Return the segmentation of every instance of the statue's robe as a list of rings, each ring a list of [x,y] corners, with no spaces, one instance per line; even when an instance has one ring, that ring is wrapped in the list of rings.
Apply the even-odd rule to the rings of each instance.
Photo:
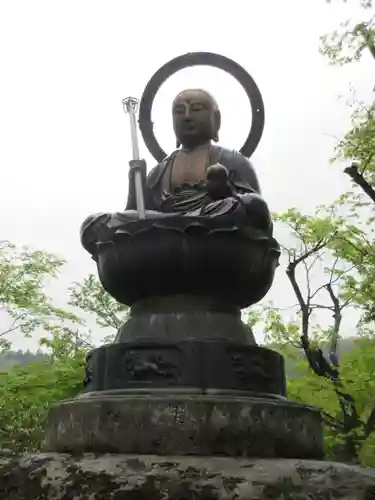
[[[238,201],[230,198],[213,202],[209,200],[205,188],[205,181],[206,171],[209,166],[219,163],[227,168],[229,175],[229,182],[236,195],[260,194],[260,189],[257,177],[249,160],[239,153],[216,145],[206,144],[192,151],[177,150],[152,169],[147,176],[144,189],[145,206],[146,210],[168,213],[173,213],[201,215],[220,215],[234,209]],[[129,185],[129,192],[126,210],[136,210],[136,197],[134,187]]]
[[[266,203],[260,195],[259,183],[255,172],[249,160],[239,153],[215,145],[207,144],[192,151],[177,150],[150,171],[144,182],[144,198],[147,220],[157,220],[164,219],[166,224],[174,224],[174,216],[179,215],[187,219],[191,217],[220,218],[223,224],[233,228],[237,228],[252,237],[254,229],[260,231],[276,249],[278,245],[272,236],[273,228],[269,209]],[[137,203],[134,182],[130,174],[128,199],[125,211],[112,214],[97,214],[88,218],[81,227],[81,238],[86,232],[84,247],[89,250],[91,239],[96,241],[96,231],[101,231],[103,224],[112,230],[117,230],[126,224],[138,221]],[[207,194],[206,174],[208,167],[219,163],[228,169],[231,196],[214,201]]]

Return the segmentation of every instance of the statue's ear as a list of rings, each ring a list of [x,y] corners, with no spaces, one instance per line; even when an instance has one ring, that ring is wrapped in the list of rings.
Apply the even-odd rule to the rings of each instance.
[[[176,147],[178,150],[181,146],[181,143],[177,138],[176,143]]]
[[[219,135],[218,135],[221,125],[221,114],[219,110],[217,110],[219,109],[215,110],[214,115],[213,132],[212,139],[214,142],[218,142],[219,140]]]

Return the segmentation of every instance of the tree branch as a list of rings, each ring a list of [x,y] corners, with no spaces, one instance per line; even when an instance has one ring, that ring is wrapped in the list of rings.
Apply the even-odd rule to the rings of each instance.
[[[366,29],[366,28],[363,24],[360,29],[362,35],[373,58],[375,59],[375,47],[371,34],[370,30]]]
[[[20,320],[25,316],[24,312],[23,314],[18,315],[14,320],[9,328],[4,331],[3,330],[0,334],[0,337],[2,337],[18,329],[27,324],[28,323],[20,323],[22,324],[16,323]]]
[[[321,250],[326,244],[326,240],[319,240],[314,247],[309,250],[305,252],[299,257],[292,261],[290,261],[287,267],[286,272],[295,294],[298,302],[301,309],[302,321],[302,345],[308,345],[309,341],[308,342],[309,319],[311,314],[310,301],[310,297],[309,295],[306,302],[304,298],[299,285],[298,285],[296,277],[296,269],[299,264],[315,253]]]
[[[103,308],[107,314],[108,318],[110,318],[112,322],[111,326],[109,321],[109,325],[107,326],[110,326],[117,330],[122,325],[123,321],[119,320],[115,313],[108,308],[104,300],[103,295],[101,295],[100,298],[100,302],[103,307]]]
[[[344,431],[344,426],[342,422],[337,420],[329,414],[322,409],[320,407],[320,412],[325,423],[336,430],[337,431]]]
[[[333,284],[329,283],[326,285],[326,289],[330,297],[333,304],[333,314],[334,322],[331,340],[330,347],[330,351],[329,355],[331,363],[337,368],[339,367],[339,363],[337,353],[338,342],[339,336],[339,332],[342,320],[342,307],[338,298],[333,291],[332,285]]]
[[[375,191],[371,186],[365,179],[363,175],[359,172],[357,163],[351,163],[353,164],[349,167],[345,168],[344,172],[366,193],[370,198],[375,204]]]

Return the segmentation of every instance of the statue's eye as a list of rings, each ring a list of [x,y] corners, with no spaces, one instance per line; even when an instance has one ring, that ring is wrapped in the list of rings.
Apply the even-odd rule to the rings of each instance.
[[[185,106],[183,105],[178,105],[174,107],[173,112],[176,114],[184,114],[185,112]]]
[[[193,103],[191,106],[191,111],[201,111],[207,108],[202,104],[200,103]]]

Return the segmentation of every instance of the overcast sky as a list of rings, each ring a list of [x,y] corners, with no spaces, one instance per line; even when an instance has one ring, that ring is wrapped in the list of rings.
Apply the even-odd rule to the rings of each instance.
[[[227,2],[204,0],[178,3],[167,0],[138,0],[134,2],[122,0],[1,0],[0,5],[0,163],[1,173],[0,220],[0,238],[52,251],[67,259],[68,263],[61,280],[53,289],[59,302],[64,302],[65,285],[79,279],[95,269],[89,257],[80,246],[78,234],[80,225],[87,215],[99,211],[123,210],[127,194],[127,163],[131,158],[128,119],[121,106],[121,99],[129,95],[140,97],[148,80],[160,66],[175,56],[194,51],[211,51],[231,57],[247,69],[260,87],[265,102],[266,122],[263,138],[252,159],[259,176],[264,195],[273,211],[278,211],[295,205],[301,210],[311,210],[315,205],[332,200],[351,185],[340,167],[328,165],[337,136],[342,136],[349,124],[349,111],[345,103],[352,83],[361,98],[370,98],[374,82],[375,64],[368,55],[360,63],[342,69],[329,66],[327,60],[318,53],[319,36],[334,29],[341,21],[351,17],[361,19],[365,14],[353,0],[346,5],[337,0],[328,6],[324,0],[234,0]],[[157,137],[165,150],[171,151],[174,146],[170,108],[174,95],[186,87],[202,87],[214,93],[222,110],[223,123],[219,143],[230,148],[239,148],[247,134],[250,121],[250,109],[240,86],[223,72],[209,68],[195,68],[178,73],[163,86],[156,101],[153,116]],[[284,291],[285,280],[279,276],[271,296],[277,300]],[[155,164],[145,147],[141,145],[149,169]]]

